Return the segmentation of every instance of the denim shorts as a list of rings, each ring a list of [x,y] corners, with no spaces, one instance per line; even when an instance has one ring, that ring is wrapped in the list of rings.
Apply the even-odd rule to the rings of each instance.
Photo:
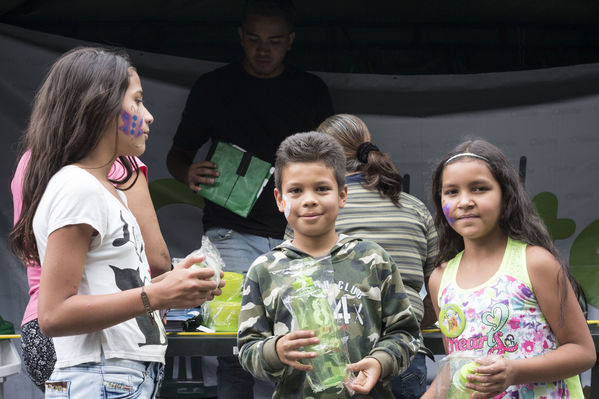
[[[122,359],[103,359],[101,363],[87,363],[65,368],[55,369],[50,378],[46,383],[45,398],[93,399],[97,398],[106,399],[117,399],[134,398],[145,399],[154,398],[157,393],[158,374],[162,364],[154,362],[144,362]]]
[[[217,248],[226,266],[224,270],[230,272],[247,273],[250,266],[257,257],[268,252],[281,243],[282,240],[270,237],[263,237],[245,233],[241,233],[231,229],[221,228],[210,228],[204,233]]]

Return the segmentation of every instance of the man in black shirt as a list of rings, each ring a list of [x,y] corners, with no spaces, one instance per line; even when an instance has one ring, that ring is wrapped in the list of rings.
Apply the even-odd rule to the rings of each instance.
[[[264,0],[249,0],[243,9],[242,24],[238,31],[245,58],[239,63],[233,63],[200,76],[191,90],[170,150],[167,157],[167,165],[171,174],[197,192],[205,185],[211,184],[219,177],[218,166],[207,160],[194,163],[194,158],[199,148],[209,140],[233,143],[267,162],[274,164],[275,152],[282,140],[293,133],[314,130],[324,119],[333,114],[332,102],[326,84],[317,76],[299,70],[283,62],[295,39],[292,22],[293,6],[286,1]],[[217,246],[226,265],[226,271],[246,272],[255,258],[277,246],[283,238],[286,221],[277,208],[273,193],[274,185],[271,178],[246,219],[207,200],[204,210],[203,225],[206,235]],[[250,398],[252,376],[240,368],[237,359],[220,358],[217,372],[219,398]]]

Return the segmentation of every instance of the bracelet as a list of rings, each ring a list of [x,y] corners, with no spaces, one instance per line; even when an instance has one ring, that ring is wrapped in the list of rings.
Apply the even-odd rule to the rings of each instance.
[[[153,323],[155,323],[153,310],[152,311],[149,299],[144,289],[144,287],[142,284],[141,291],[141,299],[144,306],[145,310]]]

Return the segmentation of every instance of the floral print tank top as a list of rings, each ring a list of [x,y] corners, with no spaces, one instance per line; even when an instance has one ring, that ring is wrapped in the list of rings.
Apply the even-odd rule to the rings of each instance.
[[[557,340],[539,307],[529,279],[526,263],[526,244],[509,238],[502,262],[495,275],[481,285],[468,289],[461,289],[456,282],[456,276],[463,253],[460,253],[448,263],[443,275],[439,291],[439,325],[446,341],[448,352],[469,352],[478,356],[497,354],[512,359],[537,356],[552,350],[558,346]],[[575,376],[570,378],[552,383],[536,383],[510,386],[500,398],[583,398],[579,377]]]

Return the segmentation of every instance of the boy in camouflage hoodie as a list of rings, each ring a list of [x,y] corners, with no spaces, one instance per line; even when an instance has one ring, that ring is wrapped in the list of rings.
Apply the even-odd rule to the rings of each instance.
[[[322,133],[310,132],[292,135],[282,142],[277,152],[275,167],[275,195],[279,209],[286,217],[294,232],[294,241],[286,241],[272,251],[257,258],[249,269],[244,287],[238,334],[239,357],[242,367],[258,378],[276,382],[277,386],[273,398],[328,398],[349,396],[346,390],[313,392],[304,373],[312,367],[297,361],[313,359],[317,353],[304,351],[302,347],[319,343],[313,331],[291,331],[292,317],[282,301],[283,294],[292,288],[278,285],[273,276],[293,262],[303,259],[330,256],[337,294],[336,300],[345,304],[336,310],[344,323],[343,328],[349,337],[348,350],[351,363],[348,368],[358,375],[350,385],[359,398],[393,398],[389,382],[408,367],[410,360],[419,347],[419,325],[412,311],[398,270],[391,258],[378,244],[348,236],[338,236],[335,231],[335,222],[339,208],[344,206],[347,194],[345,182],[345,155],[335,139]]]

